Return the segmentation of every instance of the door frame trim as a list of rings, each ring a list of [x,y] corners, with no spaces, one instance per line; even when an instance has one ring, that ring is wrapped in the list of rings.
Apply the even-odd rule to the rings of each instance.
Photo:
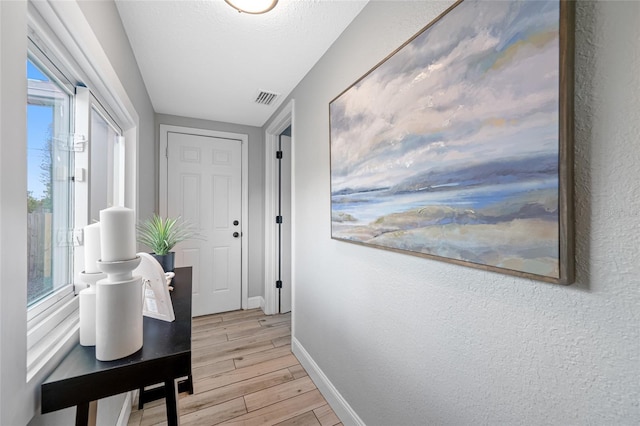
[[[166,216],[168,209],[168,198],[167,194],[168,186],[168,160],[167,156],[168,138],[168,133],[178,133],[227,139],[239,141],[242,145],[242,163],[241,178],[242,182],[241,209],[241,219],[242,223],[241,242],[242,246],[241,253],[241,309],[248,309],[248,250],[249,233],[248,210],[248,134],[226,132],[204,129],[170,125],[160,124],[159,147],[159,186],[158,190],[159,210],[160,215]]]
[[[277,257],[276,243],[277,239],[275,220],[277,213],[277,161],[275,155],[278,145],[278,137],[287,127],[291,126],[291,211],[291,289],[292,293],[291,302],[293,313],[295,302],[294,294],[295,290],[295,249],[295,164],[294,160],[295,146],[295,117],[294,110],[295,102],[293,98],[280,112],[265,131],[265,226],[264,267],[264,291],[265,297],[264,310],[265,314],[270,315],[277,313],[277,298],[275,285],[277,273],[276,269]]]

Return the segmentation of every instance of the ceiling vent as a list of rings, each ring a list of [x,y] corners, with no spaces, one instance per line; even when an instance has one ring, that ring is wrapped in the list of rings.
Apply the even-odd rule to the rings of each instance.
[[[278,94],[270,92],[264,91],[260,91],[257,96],[255,100],[256,103],[264,105],[271,105],[273,102],[278,96]]]

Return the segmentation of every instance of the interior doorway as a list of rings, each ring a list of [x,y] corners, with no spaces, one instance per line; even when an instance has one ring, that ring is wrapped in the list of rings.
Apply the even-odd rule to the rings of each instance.
[[[241,173],[242,169],[241,144],[240,140],[173,132],[168,133],[168,175],[167,212],[169,217],[180,217],[194,227],[198,234],[198,238],[193,238],[179,244],[174,248],[176,266],[191,266],[193,289],[193,317],[241,309],[241,271],[242,243],[240,236],[247,225],[241,222]]]
[[[159,212],[162,217],[179,215],[195,223],[207,223],[215,228],[212,232],[219,228],[232,241],[226,246],[237,245],[244,248],[248,247],[248,135],[161,124],[160,128],[159,189]],[[174,157],[193,166],[198,158],[206,159],[214,168],[225,167],[223,163],[230,161],[240,154],[240,213],[233,211],[233,217],[229,216],[231,225],[217,221],[215,217],[226,218],[226,214],[216,215],[214,211],[208,212],[195,201],[203,198],[194,191],[206,181],[222,191],[210,191],[213,196],[218,198],[216,205],[224,204],[222,195],[237,195],[237,186],[230,186],[231,182],[236,180],[217,172],[211,176],[198,178],[198,173],[186,167],[183,178],[175,174],[180,170],[177,163],[170,167],[170,157]],[[197,313],[195,300],[200,299],[195,281],[201,278],[203,283],[217,277],[201,277],[196,272],[194,262],[198,261],[200,256],[194,255],[204,247],[188,246],[181,242],[183,250],[176,246],[176,266],[194,266],[194,316],[204,314],[213,306],[204,306]],[[248,309],[248,256],[241,254],[239,259],[240,265],[240,308]],[[218,261],[215,274],[223,274],[215,280],[217,284],[213,289],[219,295],[226,291],[224,283],[229,281],[222,263]],[[180,203],[170,200],[173,198],[195,200],[193,205],[185,209],[176,209]],[[239,151],[234,154],[226,150],[230,142],[239,146]],[[211,248],[224,255],[228,250],[221,246]],[[231,308],[214,306],[212,312],[218,310],[237,309],[237,305]],[[173,156],[169,145],[176,149]],[[169,197],[170,193],[178,194],[178,197]],[[200,214],[203,220],[196,218]],[[224,259],[225,255],[217,258]]]
[[[295,253],[294,249],[295,233],[294,192],[295,182],[295,166],[293,162],[295,146],[294,102],[292,99],[276,117],[265,133],[265,284],[265,295],[264,312],[268,315],[287,312],[295,308]],[[283,147],[282,158],[278,158],[281,147]],[[288,182],[282,182],[283,176]],[[284,183],[284,188],[280,191]]]
[[[277,263],[277,278],[276,282],[277,302],[278,308],[277,313],[286,313],[291,311],[291,299],[292,295],[291,290],[291,230],[291,139],[291,125],[283,133],[279,135],[279,144],[276,156],[278,166],[278,212],[276,221],[277,233],[277,247],[276,251]]]

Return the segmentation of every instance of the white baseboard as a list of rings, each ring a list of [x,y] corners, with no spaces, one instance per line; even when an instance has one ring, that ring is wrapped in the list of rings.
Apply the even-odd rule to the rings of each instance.
[[[346,426],[366,426],[356,413],[350,406],[312,358],[296,338],[292,336],[292,351],[298,359],[329,404],[341,421]]]
[[[138,391],[129,391],[125,397],[121,411],[117,421],[116,426],[127,426],[130,416],[132,407],[133,399],[133,393]]]
[[[248,298],[248,309],[261,308],[264,312],[264,307],[265,303],[264,298],[261,296],[254,296],[256,297],[252,297]]]

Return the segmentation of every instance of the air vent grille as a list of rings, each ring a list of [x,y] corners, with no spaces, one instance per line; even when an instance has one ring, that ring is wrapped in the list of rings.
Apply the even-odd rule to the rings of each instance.
[[[268,105],[272,104],[274,100],[278,97],[278,94],[261,90],[258,94],[255,100],[255,102],[259,104]]]

